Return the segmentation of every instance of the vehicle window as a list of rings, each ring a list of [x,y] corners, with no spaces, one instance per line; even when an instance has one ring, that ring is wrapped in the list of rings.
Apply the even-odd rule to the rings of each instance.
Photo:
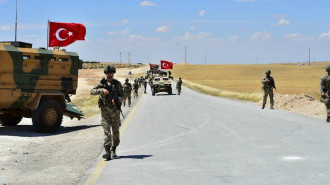
[[[32,57],[30,55],[23,55],[23,60],[28,60]]]
[[[66,61],[64,62],[68,61],[68,58],[59,58],[59,61]]]
[[[51,56],[50,61],[56,61],[56,57],[52,57]]]
[[[160,78],[155,78],[154,81],[158,82],[159,80],[160,82]]]
[[[163,81],[168,81],[168,78],[163,78]]]

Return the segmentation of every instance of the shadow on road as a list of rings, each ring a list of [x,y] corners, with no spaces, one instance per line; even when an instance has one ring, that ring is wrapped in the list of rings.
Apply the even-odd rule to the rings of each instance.
[[[131,159],[142,159],[154,156],[152,155],[129,155],[127,156],[119,156],[118,160],[119,159],[126,159],[124,158],[128,159],[126,158]]]
[[[101,125],[84,125],[69,127],[63,127],[62,125],[56,133],[37,133],[33,131],[33,129],[32,125],[16,125],[18,126],[14,126],[0,127],[0,136],[2,135],[11,136],[30,137],[40,137],[51,136],[68,133],[77,131],[91,128],[95,127],[99,127]]]

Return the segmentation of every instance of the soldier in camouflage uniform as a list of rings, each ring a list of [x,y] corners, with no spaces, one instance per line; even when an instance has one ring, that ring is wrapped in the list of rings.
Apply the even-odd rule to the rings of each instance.
[[[134,98],[138,98],[138,90],[139,86],[136,80],[134,84],[133,83],[134,93]]]
[[[178,95],[182,94],[181,93],[181,87],[183,82],[182,81],[181,77],[179,77],[179,79],[176,85],[176,88],[178,92]]]
[[[270,76],[271,72],[272,71],[268,70],[266,72],[266,78],[265,76],[262,80],[263,87],[262,88],[264,91],[263,102],[262,109],[264,109],[266,104],[268,94],[270,98],[270,109],[274,109],[274,103],[273,96],[274,98],[273,89],[274,87],[276,90],[275,83],[273,77]]]
[[[143,83],[144,87],[144,94],[147,94],[146,89],[147,91],[147,86],[148,82],[147,79],[144,79]]]
[[[99,95],[99,106],[101,110],[101,116],[102,118],[101,123],[104,130],[104,143],[105,153],[102,157],[108,160],[112,159],[113,157],[117,157],[116,152],[116,148],[120,142],[120,138],[119,127],[121,126],[120,117],[120,112],[115,104],[115,100],[110,97],[109,92],[106,88],[110,88],[118,98],[120,102],[124,94],[123,93],[123,88],[121,84],[118,80],[114,79],[114,73],[116,73],[116,69],[114,65],[105,66],[104,71],[106,78],[103,78],[100,83],[93,88],[90,92],[91,95]]]
[[[326,121],[329,122],[330,122],[330,104],[329,100],[330,90],[330,66],[329,64],[326,68],[326,72],[327,72],[321,79],[320,86],[321,98],[321,102],[325,103],[327,110],[327,117]]]
[[[123,105],[125,108],[125,104],[127,98],[128,100],[128,105],[130,108],[131,104],[131,96],[132,86],[129,82],[129,81],[128,77],[125,81],[124,86],[123,84],[124,92],[124,96]]]

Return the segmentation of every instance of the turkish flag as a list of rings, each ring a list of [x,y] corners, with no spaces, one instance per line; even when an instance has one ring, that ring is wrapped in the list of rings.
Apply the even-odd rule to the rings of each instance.
[[[85,40],[84,38],[86,33],[86,29],[84,25],[77,23],[63,23],[53,22],[49,22],[49,47],[60,46],[66,46],[76,41],[77,40]]]
[[[161,69],[173,69],[173,63],[168,61],[161,60]]]

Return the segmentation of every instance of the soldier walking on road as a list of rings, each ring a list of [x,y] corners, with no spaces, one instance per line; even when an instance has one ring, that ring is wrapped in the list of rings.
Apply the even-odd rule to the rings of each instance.
[[[268,70],[266,72],[266,78],[265,76],[262,80],[263,87],[261,88],[264,90],[263,101],[262,109],[264,109],[266,104],[268,94],[270,98],[270,109],[274,109],[274,103],[273,96],[274,98],[273,89],[274,88],[276,89],[275,85],[275,81],[274,81],[273,77],[270,76],[271,72],[272,71]]]
[[[128,105],[130,108],[131,104],[131,96],[132,86],[129,82],[129,81],[128,77],[125,81],[124,86],[123,84],[124,92],[124,96],[123,105],[125,108],[126,99],[128,99]]]
[[[181,87],[183,82],[182,81],[181,77],[179,77],[179,79],[176,85],[176,88],[179,96],[181,93]]]
[[[100,83],[93,88],[90,92],[91,95],[99,95],[98,104],[101,110],[101,124],[104,130],[104,147],[106,152],[102,157],[110,161],[113,157],[117,157],[116,153],[116,149],[120,142],[120,138],[119,127],[121,126],[120,117],[120,109],[116,105],[116,101],[120,103],[123,96],[123,88],[121,84],[118,80],[114,79],[114,73],[116,73],[116,69],[115,66],[110,64],[104,68],[104,72],[107,78],[103,78]]]
[[[326,72],[327,72],[321,79],[320,86],[321,98],[321,102],[325,103],[327,110],[327,117],[326,121],[329,122],[330,122],[330,104],[329,100],[330,90],[330,66],[329,64],[326,68]]]
[[[138,83],[136,80],[134,84],[133,83],[134,94],[134,98],[138,98],[138,87],[139,89]]]
[[[148,83],[146,78],[143,82],[144,88],[144,94],[147,94],[146,89],[147,91],[147,85]]]

